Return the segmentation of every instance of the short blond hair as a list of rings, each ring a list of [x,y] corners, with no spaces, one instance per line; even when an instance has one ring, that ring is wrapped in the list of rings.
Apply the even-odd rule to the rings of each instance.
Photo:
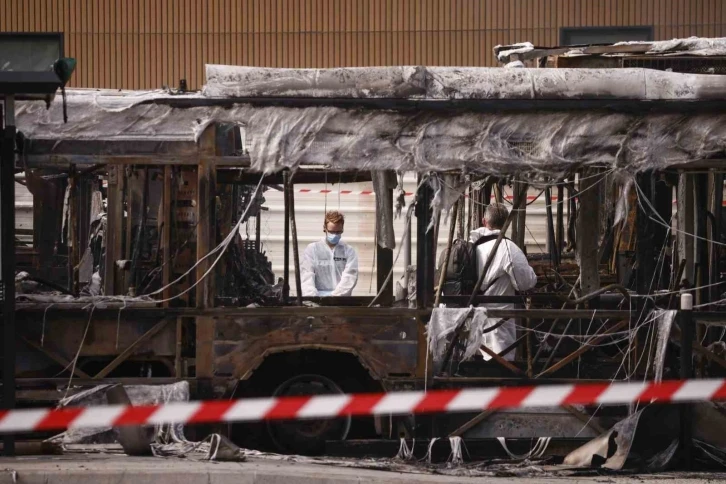
[[[345,221],[344,215],[337,211],[329,211],[325,214],[324,225],[324,230],[327,230],[327,223],[339,224],[344,225]]]

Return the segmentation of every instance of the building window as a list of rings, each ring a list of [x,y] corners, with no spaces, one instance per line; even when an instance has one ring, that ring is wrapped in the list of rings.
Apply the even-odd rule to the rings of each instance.
[[[579,45],[602,44],[611,44],[626,41],[653,41],[653,26],[645,26],[623,27],[618,26],[616,27],[564,27],[560,29],[560,45]]]
[[[12,33],[2,32],[0,36],[0,71],[37,71],[52,70],[52,63],[63,56],[63,33]]]

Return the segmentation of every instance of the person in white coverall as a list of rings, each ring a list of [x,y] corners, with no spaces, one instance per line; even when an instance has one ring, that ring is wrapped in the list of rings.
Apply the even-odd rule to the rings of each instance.
[[[486,276],[483,281],[479,291],[486,295],[493,296],[514,296],[516,291],[527,291],[535,287],[537,280],[536,274],[529,264],[526,256],[516,244],[505,237],[501,242]],[[508,216],[508,209],[503,204],[491,204],[486,207],[482,222],[483,227],[470,232],[470,242],[475,243],[480,237],[499,234]],[[516,328],[514,320],[510,319],[497,329],[489,333],[484,333],[484,339],[482,343],[495,353],[499,353],[516,341]],[[496,237],[481,244],[476,248],[477,264],[477,273],[480,278],[486,262],[496,242]],[[515,304],[507,303],[487,303],[480,306],[489,309],[513,309]],[[513,350],[503,357],[510,361],[514,359],[516,350]],[[499,321],[495,318],[490,318],[488,326],[493,325]],[[485,360],[490,360],[491,356],[482,352]]]
[[[330,211],[325,214],[324,225],[325,238],[307,246],[302,257],[301,269],[301,284],[303,296],[350,296],[358,280],[358,257],[355,249],[340,240],[344,229],[344,216],[336,211]]]

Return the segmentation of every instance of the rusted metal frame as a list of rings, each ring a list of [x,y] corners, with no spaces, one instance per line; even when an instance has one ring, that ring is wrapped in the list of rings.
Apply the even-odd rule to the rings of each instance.
[[[600,206],[601,180],[595,177],[597,170],[593,169],[583,171],[580,176],[578,197],[580,204],[579,212],[576,223],[577,227],[576,233],[578,262],[580,267],[580,286],[583,294],[591,294],[600,288],[599,267],[599,248]]]
[[[530,329],[531,318],[524,318],[524,322],[526,341],[527,372],[527,376],[532,379],[533,373],[533,344],[534,346],[533,337],[533,333]],[[529,309],[531,303],[528,300],[526,309]]]
[[[256,214],[255,223],[255,250],[260,253],[261,247],[261,210]]]
[[[712,220],[710,240],[709,255],[710,259],[709,284],[715,284],[720,274],[720,252],[717,243],[721,241],[721,216],[723,208],[723,203],[724,173],[713,172],[711,176],[713,181],[713,191],[711,199],[711,208]],[[719,293],[723,288],[714,285],[710,289],[710,300],[714,301],[719,299]]]
[[[492,186],[495,203],[502,204],[504,199],[503,192],[503,185],[501,180],[495,180]]]
[[[117,294],[116,287],[116,260],[122,259],[123,227],[123,196],[125,181],[125,172],[123,168],[117,165],[109,165],[108,170],[107,225],[106,230],[106,246],[104,276],[104,293],[107,295],[113,295]]]
[[[545,369],[550,364],[551,360],[554,356],[561,342],[562,338],[558,340],[545,365]],[[533,359],[534,364],[538,361],[540,355],[543,350],[543,345],[540,345]],[[555,328],[559,321],[559,318],[554,320],[548,332],[547,333],[548,335],[553,332]],[[579,278],[572,287],[568,296],[569,298],[576,291],[576,287],[579,281]],[[570,319],[565,329],[562,334],[566,334],[573,319]],[[565,309],[567,303],[564,303],[560,309]],[[580,309],[577,305],[575,309]]]
[[[547,186],[545,189],[545,196],[547,224],[547,245],[550,256],[551,263],[558,269],[560,265],[560,257],[558,241],[556,236],[555,223],[553,219],[552,202],[551,204],[552,194],[551,187]]]
[[[212,158],[215,153],[215,139],[216,129],[213,124],[201,136],[199,144],[200,157],[197,169],[197,260],[201,259],[209,253],[215,240],[216,216],[215,210],[216,184],[216,166]],[[211,391],[211,381],[214,371],[214,336],[215,322],[214,318],[206,315],[195,317],[195,359],[196,377],[205,381],[198,384],[198,393],[200,398],[208,398]],[[210,267],[212,262],[211,257],[199,263],[196,273],[196,305],[197,309],[211,310],[214,305],[214,274],[210,274],[206,279],[200,280]]]
[[[564,204],[566,203],[564,199],[564,179],[563,182],[557,184],[557,197],[556,220],[556,239],[558,258],[559,261],[561,258],[562,251],[565,245],[564,236],[565,238],[564,217]]]
[[[515,214],[515,221],[512,234],[512,239],[523,252],[526,253],[525,235],[526,229],[526,202],[528,190],[528,184],[515,182],[513,185],[513,200],[519,200],[523,195],[524,201],[519,208],[514,204],[512,210]]]
[[[430,316],[430,310],[420,309],[376,307],[370,308],[362,306],[354,307],[271,307],[247,308],[225,307],[206,308],[183,307],[163,308],[158,306],[153,302],[142,302],[140,303],[128,303],[124,311],[132,312],[157,313],[161,315],[178,315],[188,317],[204,316],[221,317],[244,317],[297,315],[314,316],[351,316],[384,315],[409,317]],[[541,309],[520,310],[514,309],[490,309],[487,315],[493,318],[503,319],[520,318],[545,319],[549,320],[562,318],[589,319],[596,317],[602,319],[619,320],[636,316],[638,312],[625,310]],[[56,303],[47,311],[83,314],[88,303]],[[18,303],[18,312],[43,312],[47,309],[48,303]],[[118,309],[124,306],[123,303],[106,303],[103,309],[97,308],[95,312],[109,310],[116,314]],[[718,313],[721,317],[726,318],[725,313]],[[698,318],[711,315],[705,313]]]
[[[166,318],[158,323],[138,338],[92,378],[95,379],[99,379],[104,378],[110,374],[113,370],[130,357],[139,346],[159,333],[171,321],[175,318]]]
[[[516,210],[524,206],[526,202],[526,190],[522,190],[518,195],[513,208],[509,213],[507,218],[496,240],[492,249],[489,254],[482,271],[473,289],[470,297],[467,306],[471,306],[479,290],[494,259],[494,257],[509,226],[513,221]],[[443,360],[442,369],[447,367],[450,360],[453,354],[454,347],[455,347],[468,319],[466,317],[457,327],[454,332],[452,339]]]
[[[487,419],[499,411],[497,410],[490,409],[484,411],[465,423],[449,434],[449,437],[462,436],[466,432]]]
[[[298,306],[303,306],[302,299],[301,274],[297,230],[295,212],[295,197],[293,187],[293,178],[294,174],[286,172],[287,175],[285,179],[285,188],[287,196],[289,208],[289,220],[286,220],[286,227],[289,222],[292,241],[296,289],[296,297]]]
[[[163,255],[162,262],[162,270],[161,285],[165,288],[162,292],[162,299],[165,300],[171,298],[171,288],[167,287],[171,281],[171,276],[173,265],[171,258],[171,238],[173,214],[172,197],[174,170],[173,166],[164,166],[164,172],[162,210],[162,218],[161,245],[160,249]],[[168,307],[170,301],[164,301],[163,306]]]
[[[498,412],[498,410],[490,409],[479,414],[449,434],[449,437],[461,436],[466,432],[488,419],[490,417]],[[598,434],[602,434],[605,430],[591,418],[569,405],[563,405],[562,408],[566,410],[581,421],[585,423]]]
[[[579,420],[584,423],[599,435],[604,433],[606,430],[595,421],[593,417],[578,410],[570,405],[562,405],[562,408],[570,413],[574,416]]]
[[[374,245],[374,261],[376,269],[376,281],[377,295],[376,299],[382,305],[389,306],[393,304],[394,299],[394,288],[393,277],[387,277],[392,273],[394,262],[394,252],[392,248],[384,248],[377,241]],[[377,201],[376,206],[376,224],[375,229],[377,235],[379,232],[379,221],[384,219],[384,214],[379,214],[379,210],[385,210],[388,219],[393,220],[393,188],[390,184],[386,184],[385,193],[385,205]]]
[[[707,287],[709,279],[709,268],[707,232],[707,217],[709,205],[708,194],[708,174],[697,174],[695,177],[694,189],[695,187],[694,197],[696,205],[696,234],[698,238],[695,242],[696,248],[696,266],[697,270],[696,285],[702,288],[695,292],[695,299],[697,304],[704,304],[709,302],[710,291]],[[697,325],[696,330],[696,337],[698,342],[704,341],[705,333],[705,327],[702,325]],[[705,370],[705,360],[701,360],[697,368],[696,373],[696,377],[703,377]]]
[[[576,198],[577,194],[575,190],[573,179],[569,179],[567,195],[568,193],[567,201],[568,199],[567,212],[567,243],[566,250],[574,250],[576,249],[577,213],[578,212]]]
[[[547,359],[543,367],[544,368],[548,368],[556,355],[561,343],[565,338],[565,336],[558,338],[557,342],[554,347]],[[562,333],[563,335],[566,335],[574,319],[569,319],[569,320]],[[550,334],[554,328],[554,325],[560,320],[556,320],[553,324],[552,329],[551,327]]]
[[[73,375],[83,378],[90,378],[92,377],[76,366],[74,367],[71,361],[58,353],[44,346],[42,346],[24,336],[19,334],[20,339],[31,347],[40,352],[65,368],[73,370]]]
[[[674,306],[677,294],[676,290],[680,288],[681,283],[684,273],[686,266],[686,259],[681,260],[669,287],[670,295],[667,307],[670,309],[674,309]],[[677,256],[677,250],[674,250],[674,255]],[[672,260],[676,260],[675,258]]]
[[[441,299],[443,287],[446,278],[446,274],[451,254],[451,250],[456,230],[456,223],[458,219],[459,210],[461,201],[457,200],[454,204],[452,212],[450,216],[450,223],[449,232],[446,250],[442,266],[440,268],[439,279],[436,288],[436,295],[434,303],[434,308],[439,307]]]
[[[198,211],[197,226],[197,259],[200,260],[209,254],[216,242],[216,215],[215,211],[216,187],[216,168],[213,163],[203,157],[199,162],[198,171],[197,206]],[[197,267],[196,274],[196,279],[198,283],[196,287],[196,307],[201,308],[210,308],[214,306],[214,275],[212,274],[201,280],[211,266],[213,258],[209,257],[201,262]]]
[[[554,372],[560,369],[586,352],[591,350],[597,344],[612,334],[627,326],[631,322],[628,320],[623,320],[605,332],[595,336],[588,341],[587,344],[582,346],[563,359],[554,364],[553,366],[546,368],[534,378],[539,378],[543,376]]]
[[[335,307],[311,307],[297,308],[275,307],[247,308],[220,307],[211,309],[180,308],[172,310],[176,313],[192,316],[236,317],[269,315],[274,316],[293,315],[316,316],[364,316],[373,314],[378,315],[409,315],[413,317],[417,315],[426,316],[430,315],[430,310],[422,310],[399,308]],[[489,309],[488,317],[502,319],[520,318],[547,319],[569,318],[578,319],[589,319],[593,317],[616,320],[629,318],[638,314],[627,310],[581,310],[569,309],[565,310],[553,309],[535,309],[527,310],[505,309]],[[168,314],[171,309],[164,311]]]
[[[89,377],[85,378],[74,378],[73,381],[74,386],[87,386],[103,384],[114,384],[119,383],[125,385],[140,385],[163,384],[170,384],[178,382],[177,377],[132,377],[108,378],[95,380]],[[57,377],[49,378],[40,377],[42,378],[18,378],[17,381],[19,387],[28,386],[36,386],[40,384],[56,385],[65,388],[68,383],[68,378]],[[188,381],[194,381],[194,378],[184,378]]]
[[[488,355],[495,361],[502,366],[508,369],[514,373],[521,376],[526,376],[526,373],[507,360],[484,345],[479,348],[483,351]]]
[[[514,342],[497,354],[502,357],[503,357],[510,353],[510,352],[514,350],[526,339],[527,335],[525,334],[516,339]]]
[[[416,305],[418,309],[430,308],[434,302],[433,295],[435,259],[435,247],[436,243],[433,232],[427,229],[432,218],[431,202],[433,198],[433,191],[428,183],[423,183],[423,176],[419,174],[419,186],[415,210],[417,225],[417,242],[416,246],[417,252],[416,287]]]
[[[68,252],[67,267],[68,287],[68,291],[75,295],[78,295],[77,276],[78,264],[79,258],[77,257],[78,245],[78,235],[77,231],[78,227],[78,195],[78,181],[76,177],[76,169],[75,165],[71,165],[69,169],[69,175],[68,188],[69,192],[68,203],[68,222],[67,226],[68,234],[67,242]]]
[[[142,250],[142,245],[146,228],[148,213],[148,201],[150,177],[148,165],[144,165],[141,169],[143,176],[143,184],[140,204],[138,205],[139,211],[138,213],[129,212],[131,217],[138,217],[138,226],[133,243],[133,250],[131,256],[131,261],[129,291],[129,295],[136,296],[137,286],[139,275],[139,267]],[[129,226],[133,225],[130,221]]]
[[[703,357],[712,361],[724,368],[726,368],[726,359],[722,358],[701,345],[698,341],[694,341],[692,345],[692,349]],[[677,325],[673,325],[672,330],[671,338],[674,342],[678,343],[680,342],[681,332]]]
[[[284,219],[283,262],[283,285],[282,294],[283,304],[287,304],[289,297],[290,284],[289,283],[289,260],[290,252],[289,248],[290,242],[290,197],[290,193],[287,189],[283,188]],[[289,174],[287,170],[283,173],[284,187],[286,187]]]
[[[560,296],[560,299],[565,301],[565,304],[574,305],[581,305],[596,298],[604,293],[614,291],[620,292],[623,296],[623,300],[628,301],[630,300],[630,295],[625,287],[619,284],[612,284],[599,288],[591,293],[576,299],[568,299]]]
[[[466,231],[464,236],[472,231],[474,227],[473,223],[474,223],[475,202],[474,204],[475,197],[478,197],[478,191],[475,191],[471,185],[468,188],[468,197],[466,201],[467,202]]]
[[[124,155],[90,155],[68,154],[28,154],[27,159],[27,168],[58,168],[66,164],[74,164],[78,166],[89,166],[88,170],[94,169],[98,166],[113,165],[122,165],[122,166],[151,164],[159,166],[196,166],[199,162],[199,152],[189,152],[176,155],[150,152],[148,153]],[[207,157],[218,166],[231,166],[245,168],[251,166],[249,157],[227,156],[212,156]]]
[[[464,239],[469,232],[465,233],[466,229],[466,224],[465,217],[467,210],[467,202],[466,198],[463,193],[458,200],[460,209],[458,210],[457,217],[453,220],[457,226],[457,230],[456,235],[459,239]],[[469,204],[470,206],[470,199]]]
[[[289,280],[289,262],[290,252],[289,248],[290,240],[290,226],[289,222],[290,216],[289,191],[286,189],[289,172],[285,169],[282,174],[283,176],[282,190],[283,196],[283,278],[282,276],[283,284],[281,295],[281,302],[283,305],[287,305],[289,298],[290,287]]]
[[[175,350],[175,357],[174,362],[175,376],[180,379],[183,375],[182,359],[183,341],[183,319],[179,317],[174,318],[176,323],[175,334],[176,341]]]

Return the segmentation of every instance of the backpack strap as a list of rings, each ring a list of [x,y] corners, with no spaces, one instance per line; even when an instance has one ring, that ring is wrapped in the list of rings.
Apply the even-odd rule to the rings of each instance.
[[[496,240],[498,238],[499,234],[497,233],[495,234],[491,234],[480,237],[475,243],[474,241],[474,247],[478,247],[478,246],[490,241]],[[511,240],[508,237],[504,236],[503,239]]]
[[[486,295],[487,292],[496,282],[507,274],[506,273],[501,275],[492,281],[484,289],[479,291],[481,295]]]
[[[499,232],[494,234],[491,234],[480,237],[474,244],[474,257],[477,258],[476,247],[477,247],[488,242],[496,240],[499,236]],[[479,291],[480,293],[485,295],[488,290],[502,277],[506,274],[503,274],[495,279],[482,290]],[[503,239],[510,240],[505,236],[503,236]]]

